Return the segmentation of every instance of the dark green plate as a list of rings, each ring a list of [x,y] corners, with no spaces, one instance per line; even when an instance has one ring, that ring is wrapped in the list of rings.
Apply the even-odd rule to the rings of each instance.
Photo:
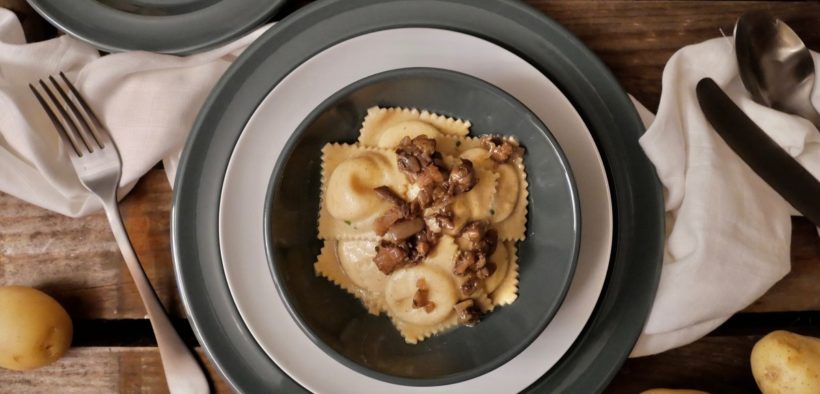
[[[286,0],[28,0],[31,6],[42,16],[61,30],[79,38],[102,50],[110,52],[141,50],[174,54],[189,54],[210,48],[237,38],[265,22],[284,4]]]
[[[406,68],[379,73],[347,86],[323,102],[301,123],[286,144],[272,174],[265,205],[266,216],[265,237],[268,258],[277,288],[289,311],[309,337],[330,356],[361,373],[392,383],[410,385],[445,385],[472,378],[500,366],[519,353],[540,334],[557,311],[568,289],[575,268],[580,240],[580,220],[577,193],[566,159],[545,125],[520,102],[494,86],[465,74],[433,68]],[[517,243],[519,266],[519,296],[514,303],[495,310],[473,328],[460,328],[427,339],[416,345],[407,344],[385,315],[370,315],[359,301],[324,278],[316,276],[313,265],[323,245],[316,233],[320,200],[322,149],[327,143],[355,143],[368,108],[375,106],[417,108],[472,122],[472,135],[499,133],[515,136],[527,150],[524,160],[530,180],[526,241]]]
[[[172,227],[174,258],[178,282],[196,334],[219,370],[237,390],[245,392],[292,392],[304,390],[280,371],[255,342],[235,308],[222,269],[217,231],[218,209],[223,178],[232,150],[247,121],[265,96],[292,69],[326,47],[367,32],[400,27],[429,27],[461,31],[492,41],[522,56],[546,74],[573,102],[591,130],[608,168],[615,207],[615,239],[608,281],[599,304],[586,329],[558,365],[529,388],[534,391],[592,393],[603,389],[629,354],[650,311],[660,272],[663,240],[663,211],[660,185],[650,164],[637,142],[644,129],[628,97],[603,64],[571,34],[539,12],[515,0],[329,0],[311,4],[275,26],[252,45],[226,73],[204,105],[185,148],[175,188]]]

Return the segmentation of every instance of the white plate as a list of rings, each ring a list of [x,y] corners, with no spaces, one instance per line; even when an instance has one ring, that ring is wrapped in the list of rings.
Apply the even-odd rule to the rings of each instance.
[[[343,42],[322,51],[295,69],[274,88],[256,110],[238,141],[228,166],[221,198],[219,227],[220,245],[227,282],[244,322],[263,350],[292,378],[311,391],[320,393],[367,392],[443,393],[520,392],[547,372],[569,348],[581,332],[594,308],[605,280],[612,244],[612,206],[605,169],[595,144],[582,119],[569,101],[552,82],[527,62],[503,48],[482,39],[453,31],[425,28],[402,28],[369,33]],[[553,133],[569,160],[579,192],[582,222],[581,248],[573,281],[565,300],[554,318],[540,336],[520,354],[497,369],[475,378],[446,386],[416,387],[396,385],[371,378],[346,367],[325,353],[308,338],[291,318],[277,292],[267,264],[263,235],[264,203],[269,179],[280,151],[290,135],[312,110],[338,90],[358,80],[380,72],[407,67],[433,67],[462,72],[484,80],[504,90],[528,106]]]

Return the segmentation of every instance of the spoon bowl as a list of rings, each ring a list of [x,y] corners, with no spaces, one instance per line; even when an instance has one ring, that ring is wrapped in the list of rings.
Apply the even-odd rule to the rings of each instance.
[[[781,20],[761,11],[756,11],[741,15],[735,27],[735,48],[741,80],[756,102],[784,112],[800,116],[810,121],[820,130],[820,116],[812,104],[811,99],[816,77],[813,59],[809,50],[793,30]]]

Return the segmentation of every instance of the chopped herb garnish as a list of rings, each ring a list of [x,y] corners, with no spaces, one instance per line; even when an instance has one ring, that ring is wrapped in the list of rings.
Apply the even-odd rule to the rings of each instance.
[[[347,220],[343,221],[349,226],[352,224],[351,221]]]
[[[489,211],[491,215],[494,215],[495,214],[495,210],[494,209],[490,209]]]

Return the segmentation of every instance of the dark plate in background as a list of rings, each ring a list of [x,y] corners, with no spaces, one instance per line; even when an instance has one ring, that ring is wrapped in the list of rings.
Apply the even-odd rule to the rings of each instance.
[[[287,0],[28,0],[29,4],[42,16],[61,30],[81,39],[102,50],[109,52],[141,50],[171,54],[188,54],[211,48],[238,38],[271,18]]]
[[[256,108],[273,87],[295,67],[331,45],[368,32],[401,27],[429,27],[459,31],[492,41],[522,56],[547,75],[574,104],[591,130],[608,168],[615,207],[615,238],[608,280],[600,302],[585,331],[559,363],[529,389],[533,391],[590,393],[602,391],[631,351],[651,308],[660,275],[663,241],[663,209],[660,183],[637,141],[645,130],[628,97],[606,67],[574,36],[540,12],[516,0],[329,0],[309,5],[277,24],[243,53],[221,79],[202,108],[185,147],[174,189],[172,244],[178,284],[195,333],[214,364],[236,390],[246,392],[300,392],[305,390],[284,374],[260,348],[243,323],[230,294],[223,271],[218,239],[218,211],[223,179],[234,145]]]
[[[337,360],[362,373],[391,383],[413,385],[437,385],[450,384],[483,374],[501,365],[519,353],[538,336],[557,311],[568,289],[576,263],[580,239],[580,222],[578,198],[567,162],[557,143],[542,122],[521,103],[496,87],[468,75],[433,68],[407,68],[376,74],[345,87],[317,107],[296,130],[287,142],[272,174],[267,196],[265,237],[269,262],[279,293],[298,324],[318,346]],[[367,108],[375,106],[416,108],[472,122],[471,136],[496,133],[515,136],[527,150],[524,160],[529,182],[529,197],[526,240],[517,243],[519,263],[519,296],[513,304],[497,308],[473,328],[459,328],[427,339],[415,345],[407,344],[385,315],[371,316],[355,297],[315,273],[313,266],[323,242],[317,239],[317,223],[320,200],[322,149],[326,143],[356,143]]]

